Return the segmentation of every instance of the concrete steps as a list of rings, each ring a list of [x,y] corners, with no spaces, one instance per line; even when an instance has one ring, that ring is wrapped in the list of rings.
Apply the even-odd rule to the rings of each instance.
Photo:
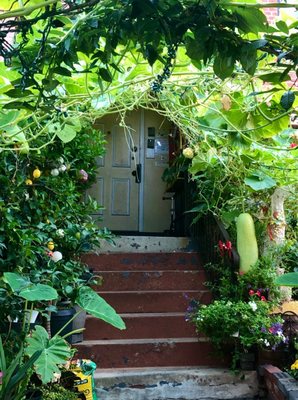
[[[95,375],[95,379],[97,390],[97,395],[100,400],[203,400],[225,400],[238,399],[253,400],[258,393],[258,384],[256,372],[254,371],[245,372],[240,375],[236,375],[227,370],[218,368],[189,368],[177,367],[155,368],[156,369],[145,368],[109,370],[99,370]]]

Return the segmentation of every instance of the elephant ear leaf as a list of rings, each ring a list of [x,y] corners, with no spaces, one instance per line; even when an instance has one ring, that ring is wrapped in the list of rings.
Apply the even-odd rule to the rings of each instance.
[[[36,326],[34,331],[32,332],[32,336],[27,338],[27,342],[26,355],[31,356],[37,352],[41,352],[34,364],[36,372],[44,384],[50,382],[53,378],[53,373],[59,373],[59,369],[58,365],[64,364],[73,356],[73,352],[65,340],[59,336],[55,336],[50,339],[46,330],[41,326]]]
[[[294,287],[298,287],[298,272],[289,272],[291,273],[286,273],[276,278],[275,283],[276,285]]]
[[[126,328],[123,320],[109,304],[93,290],[90,287],[84,286],[80,288],[77,299],[76,298],[76,303],[88,313],[98,318],[103,320],[121,330]]]

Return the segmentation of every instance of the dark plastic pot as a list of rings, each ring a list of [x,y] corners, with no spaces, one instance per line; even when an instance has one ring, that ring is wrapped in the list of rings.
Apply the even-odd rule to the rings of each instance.
[[[75,312],[76,312],[74,308],[68,308],[70,309],[65,309],[57,310],[57,312],[53,312],[51,315],[51,334],[52,336],[59,332],[61,328],[63,328],[70,319],[74,316]],[[63,336],[69,333],[73,330],[73,322],[71,322],[60,332],[60,336]],[[70,343],[72,343],[71,340],[71,336],[69,336],[65,339]]]
[[[85,327],[86,315],[87,315],[86,311],[82,310],[79,306],[75,305],[74,307],[76,312],[81,311],[75,319],[74,318],[73,325],[73,330],[80,329]],[[72,335],[71,342],[72,344],[82,342],[83,340],[83,332],[79,333],[77,333]]]

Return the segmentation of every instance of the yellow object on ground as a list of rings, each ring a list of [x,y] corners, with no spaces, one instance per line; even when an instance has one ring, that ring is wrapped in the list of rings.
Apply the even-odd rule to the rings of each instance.
[[[79,393],[84,393],[86,400],[97,400],[97,398],[94,383],[94,379],[93,375],[96,368],[96,364],[90,360],[83,359],[79,359],[72,362],[70,366],[71,372],[75,374],[77,378],[74,384],[75,387]]]

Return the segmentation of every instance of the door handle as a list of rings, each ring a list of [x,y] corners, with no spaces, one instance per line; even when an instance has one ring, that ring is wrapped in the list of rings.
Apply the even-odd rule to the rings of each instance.
[[[132,174],[135,178],[135,182],[139,184],[140,182],[141,184],[141,170],[142,166],[141,164],[137,164],[136,166],[136,170],[132,171]]]

